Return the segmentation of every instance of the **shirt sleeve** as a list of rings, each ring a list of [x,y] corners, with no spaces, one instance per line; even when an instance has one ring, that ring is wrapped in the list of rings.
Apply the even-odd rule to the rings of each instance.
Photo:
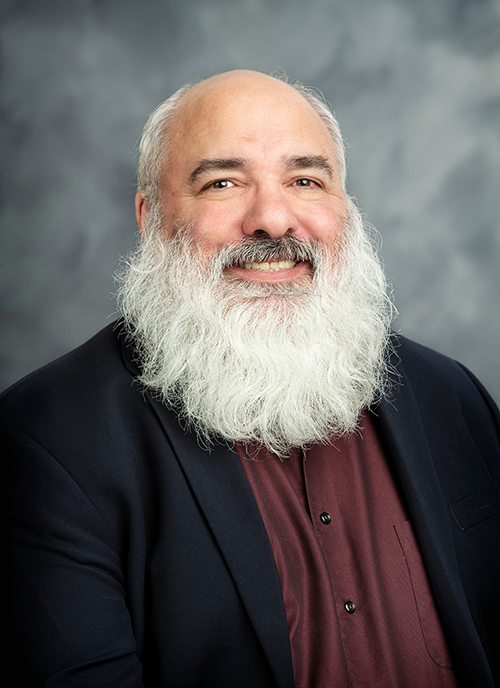
[[[2,640],[0,644],[2,685],[8,688],[44,686],[49,688],[70,687],[142,688],[142,666],[137,654],[137,648],[127,604],[119,552],[109,533],[105,520],[79,486],[57,460],[29,436],[7,424],[2,431],[2,457],[0,461],[0,542],[2,562],[0,566],[0,628]]]

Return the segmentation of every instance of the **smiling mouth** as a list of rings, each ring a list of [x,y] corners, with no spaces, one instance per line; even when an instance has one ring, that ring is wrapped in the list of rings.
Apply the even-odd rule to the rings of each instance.
[[[240,278],[270,280],[296,279],[298,271],[309,269],[314,270],[318,252],[313,244],[288,235],[275,240],[263,237],[254,237],[245,239],[240,242],[222,248],[218,256],[221,267],[235,270]]]
[[[284,260],[280,261],[258,262],[247,263],[249,262],[239,263],[238,267],[251,270],[270,271],[278,271],[290,269],[296,266],[298,264],[294,261],[288,260]]]

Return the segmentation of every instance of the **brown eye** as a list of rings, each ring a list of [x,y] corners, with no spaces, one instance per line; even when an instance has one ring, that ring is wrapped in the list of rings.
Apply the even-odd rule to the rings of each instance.
[[[310,187],[314,185],[315,183],[311,180],[307,178],[297,179],[296,182],[297,186],[304,187]]]
[[[228,180],[218,180],[209,185],[213,188],[218,189],[224,189],[228,188],[233,185],[231,184],[233,183]]]

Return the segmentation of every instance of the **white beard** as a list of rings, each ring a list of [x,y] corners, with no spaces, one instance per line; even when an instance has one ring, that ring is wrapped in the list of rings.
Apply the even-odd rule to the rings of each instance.
[[[159,221],[146,229],[148,238],[129,258],[120,278],[121,284],[118,296],[127,331],[138,353],[142,371],[140,382],[179,414],[179,419],[195,430],[202,445],[210,447],[213,441],[259,443],[280,456],[286,456],[292,447],[326,442],[356,429],[360,412],[383,394],[388,385],[387,354],[393,308],[388,297],[385,278],[373,246],[366,233],[358,210],[349,202],[350,217],[343,227],[343,236],[335,248],[286,239],[276,241],[252,239],[225,247],[207,264],[206,254],[191,236],[190,227],[177,230],[174,238],[164,240]],[[247,281],[224,272],[224,267],[237,262],[243,249],[256,263],[278,254],[280,260],[293,255],[298,244],[299,257],[310,256],[315,274],[296,282],[276,284]]]

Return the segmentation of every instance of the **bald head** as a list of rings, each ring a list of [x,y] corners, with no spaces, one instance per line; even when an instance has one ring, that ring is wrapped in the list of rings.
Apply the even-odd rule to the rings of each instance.
[[[247,70],[236,70],[213,76],[193,86],[182,98],[178,104],[171,125],[174,130],[183,127],[188,130],[198,122],[198,118],[205,118],[208,113],[218,117],[223,113],[230,113],[242,104],[247,115],[250,119],[258,106],[260,113],[263,108],[271,109],[280,107],[289,108],[307,108],[317,121],[317,125],[321,125],[321,120],[312,107],[296,89],[283,81],[261,73]]]
[[[265,117],[266,108],[270,113],[277,108],[290,109],[306,108],[310,110],[311,123],[315,120],[318,127],[325,127],[334,145],[337,165],[342,185],[345,185],[345,153],[339,126],[327,105],[319,95],[299,83],[289,84],[282,80],[258,72],[247,70],[235,70],[213,76],[199,83],[186,85],[157,107],[150,116],[145,126],[140,145],[140,156],[137,174],[138,188],[142,189],[150,207],[154,207],[158,202],[161,179],[168,169],[170,157],[176,152],[176,146],[190,136],[199,136],[198,125],[209,119],[215,133],[217,129],[217,120],[222,114],[230,116],[232,111],[237,107],[245,112],[245,118]]]

